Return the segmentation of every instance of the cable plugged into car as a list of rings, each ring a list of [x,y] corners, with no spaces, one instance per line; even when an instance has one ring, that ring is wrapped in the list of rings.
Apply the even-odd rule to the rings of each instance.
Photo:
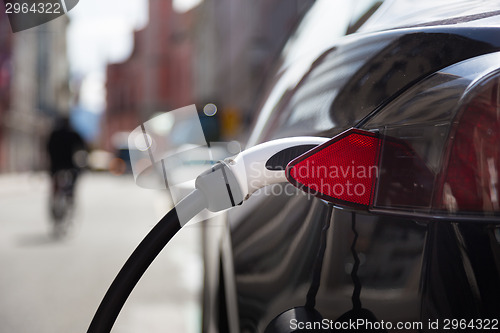
[[[196,188],[159,221],[138,246],[126,262],[112,283],[95,314],[87,333],[109,333],[118,315],[132,290],[152,262],[173,236],[190,220],[204,209],[214,212],[225,210],[240,204],[260,188],[272,184],[287,182],[285,171],[286,166],[292,159],[314,147],[327,141],[329,139],[317,137],[296,137],[271,141],[256,146],[242,152],[235,158],[219,162],[196,179]]]
[[[110,331],[122,307],[135,285],[157,255],[174,235],[188,222],[204,209],[214,212],[222,211],[241,204],[255,192],[265,186],[288,181],[303,190],[337,206],[382,213],[422,215],[443,218],[459,215],[466,218],[468,214],[497,217],[499,211],[498,150],[495,145],[499,124],[499,93],[498,74],[479,83],[469,91],[470,98],[463,103],[462,109],[454,125],[440,171],[436,174],[409,143],[403,138],[388,135],[377,130],[350,129],[331,139],[312,137],[300,137],[280,139],[261,144],[244,151],[235,157],[221,161],[197,177],[194,190],[177,204],[153,229],[139,245],[114,280],[97,311],[87,333],[104,333]],[[466,160],[474,161],[473,168],[469,168]],[[473,135],[474,140],[468,140],[468,135]]]

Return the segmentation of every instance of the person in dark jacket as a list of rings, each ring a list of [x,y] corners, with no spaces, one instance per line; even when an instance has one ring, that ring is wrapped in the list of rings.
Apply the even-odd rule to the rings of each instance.
[[[52,188],[50,202],[52,216],[56,221],[62,219],[65,213],[66,207],[60,208],[56,202],[56,196],[63,195],[69,199],[69,204],[73,205],[75,185],[79,174],[85,163],[86,151],[86,145],[83,139],[71,126],[68,118],[61,118],[58,121],[47,142],[47,150],[50,163],[50,173],[52,180]]]
[[[61,170],[79,169],[82,167],[79,164],[75,155],[77,152],[86,150],[84,141],[78,133],[72,129],[68,118],[61,118],[58,122],[51,134],[48,141],[47,148],[50,160],[50,168],[51,176]]]

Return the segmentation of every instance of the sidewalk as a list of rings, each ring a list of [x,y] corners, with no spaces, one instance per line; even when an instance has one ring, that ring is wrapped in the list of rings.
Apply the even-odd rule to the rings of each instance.
[[[130,254],[152,227],[166,212],[168,205],[162,192],[147,190],[137,187],[131,177],[88,173],[82,177],[78,187],[77,197],[76,228],[69,239],[56,242],[50,237],[50,226],[47,211],[49,177],[42,173],[28,174],[0,174],[0,291],[0,332],[26,332],[49,333],[85,332],[94,312],[112,280]],[[199,305],[202,281],[202,269],[199,228],[190,228],[181,231],[154,262],[134,291],[118,319],[113,332],[120,333],[151,332],[198,332],[201,316]]]

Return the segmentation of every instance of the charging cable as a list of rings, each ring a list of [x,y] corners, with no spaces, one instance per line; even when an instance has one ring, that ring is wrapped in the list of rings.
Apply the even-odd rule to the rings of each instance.
[[[177,232],[190,220],[204,209],[214,212],[222,211],[241,204],[259,189],[265,186],[278,183],[287,182],[284,171],[288,163],[293,159],[322,143],[326,142],[328,138],[310,137],[296,137],[275,140],[255,146],[238,154],[235,158],[227,159],[216,164],[211,168],[198,176],[195,183],[195,189],[182,200],[156,224],[134,251],[115,278],[100,304],[86,333],[109,333],[116,319],[128,297],[139,280],[155,258]]]

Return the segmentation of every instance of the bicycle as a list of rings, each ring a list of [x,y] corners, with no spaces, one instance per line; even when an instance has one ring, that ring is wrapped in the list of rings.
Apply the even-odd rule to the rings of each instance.
[[[50,200],[50,207],[52,227],[52,235],[57,239],[67,236],[73,224],[74,210],[74,190],[78,171],[73,169],[68,169],[64,170],[60,170],[54,173],[52,177],[52,194]]]

